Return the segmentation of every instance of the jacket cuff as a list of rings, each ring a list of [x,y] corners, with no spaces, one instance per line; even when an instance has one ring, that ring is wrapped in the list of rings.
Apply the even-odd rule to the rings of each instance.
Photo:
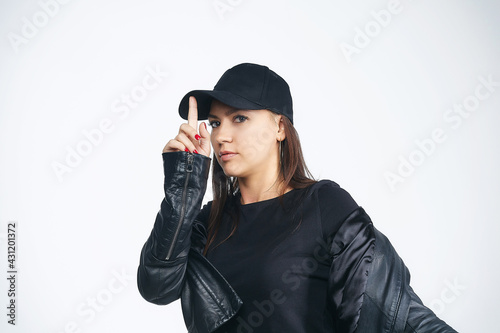
[[[206,187],[206,182],[208,177],[211,159],[203,155],[181,151],[177,152],[172,152],[162,153],[164,176],[164,185],[167,186],[183,187],[185,179],[186,172],[190,172],[193,174],[188,185],[195,188]]]
[[[203,197],[205,193],[211,158],[202,155],[185,152],[170,152],[162,154],[165,177],[164,186],[165,198],[162,202],[152,233],[151,241],[152,245],[152,253],[157,259],[171,261],[187,256],[190,246],[190,240],[193,222],[200,210]]]

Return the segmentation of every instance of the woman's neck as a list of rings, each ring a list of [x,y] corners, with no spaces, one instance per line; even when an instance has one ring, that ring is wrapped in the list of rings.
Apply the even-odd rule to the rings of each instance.
[[[238,178],[239,189],[241,196],[241,204],[248,204],[265,200],[271,199],[279,196],[284,185],[282,177],[278,174],[267,177],[267,179],[263,179],[263,177],[242,178]],[[293,189],[289,186],[282,192],[285,193]]]

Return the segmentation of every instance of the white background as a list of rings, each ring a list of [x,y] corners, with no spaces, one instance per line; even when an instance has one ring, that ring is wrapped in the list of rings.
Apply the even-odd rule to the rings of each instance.
[[[182,95],[193,89],[211,89],[225,70],[243,61],[267,65],[289,82],[294,99],[295,121],[309,167],[316,178],[329,178],[340,184],[364,207],[378,228],[388,236],[411,271],[413,287],[421,299],[459,332],[493,332],[497,326],[498,292],[499,176],[500,74],[499,3],[495,1],[401,1],[393,8],[388,1],[297,1],[231,0],[165,1],[142,0],[71,1],[56,8],[50,0],[1,1],[0,10],[0,267],[1,332],[185,332],[179,301],[164,307],[147,303],[137,292],[135,275],[141,247],[150,233],[162,196],[163,177],[161,152],[166,142],[175,135],[182,120],[176,112]],[[17,220],[17,326],[7,325],[7,223]],[[122,95],[140,92],[148,68],[162,72],[153,88],[125,115]],[[58,176],[53,165],[66,165],[67,154],[79,147],[87,154]],[[404,172],[401,160],[411,158],[418,163],[391,187],[385,175]],[[90,145],[83,132],[97,129],[103,120],[112,128]],[[437,127],[446,139],[422,152],[416,142],[428,142]],[[479,101],[474,110],[459,117],[451,108],[466,101]],[[374,16],[389,7],[394,11],[383,25]],[[348,44],[358,50],[348,58],[341,49]],[[488,91],[478,78],[495,82]],[[363,40],[359,32],[367,29],[370,36]],[[482,100],[475,99],[476,88],[482,93]]]

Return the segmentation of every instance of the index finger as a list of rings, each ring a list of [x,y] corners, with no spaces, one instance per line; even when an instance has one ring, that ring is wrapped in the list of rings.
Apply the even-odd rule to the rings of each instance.
[[[198,119],[198,115],[197,102],[195,97],[190,95],[189,100],[188,119],[188,124],[196,130],[197,130]]]

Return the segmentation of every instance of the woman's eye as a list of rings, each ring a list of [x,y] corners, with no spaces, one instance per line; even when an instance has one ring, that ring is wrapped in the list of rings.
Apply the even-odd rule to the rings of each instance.
[[[241,122],[239,123],[243,122],[248,119],[247,117],[240,115],[236,115],[238,116],[234,116],[236,117],[234,118],[236,122]]]
[[[209,122],[209,125],[213,128],[214,128],[218,127],[220,123],[217,121],[213,121]]]
[[[248,118],[248,117],[241,115],[236,115],[238,116],[234,116],[233,121],[237,123],[241,123],[247,120]],[[216,128],[220,126],[220,121],[216,121],[214,120],[209,122],[209,126],[213,127],[211,128]]]

